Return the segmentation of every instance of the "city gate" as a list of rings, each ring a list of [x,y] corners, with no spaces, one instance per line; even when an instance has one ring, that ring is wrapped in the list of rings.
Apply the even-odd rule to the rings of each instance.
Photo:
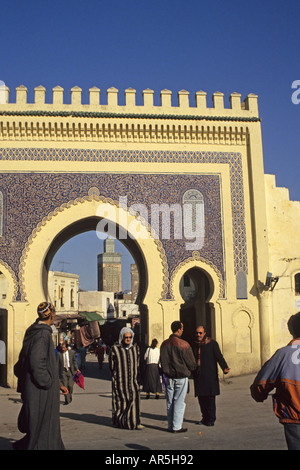
[[[262,343],[265,355],[269,353],[269,305],[252,287],[263,281],[268,268],[265,193],[260,121],[256,95],[250,94],[241,103],[241,94],[232,93],[226,108],[223,93],[215,92],[209,107],[205,91],[197,92],[192,106],[188,91],[181,90],[174,106],[170,90],[161,90],[159,106],[154,104],[154,92],[149,89],[143,91],[143,104],[136,104],[136,89],[125,89],[125,104],[118,104],[118,89],[109,88],[105,104],[100,99],[100,90],[94,87],[89,90],[89,103],[82,104],[82,89],[73,87],[69,104],[62,87],[54,87],[51,102],[46,102],[46,89],[41,86],[35,88],[33,103],[27,101],[27,87],[21,86],[16,89],[16,102],[10,103],[8,88],[4,87],[4,99],[0,107],[0,205],[0,270],[8,286],[2,296],[2,307],[7,309],[7,339],[8,383],[13,384],[13,365],[16,361],[26,328],[35,320],[37,304],[47,298],[47,273],[54,254],[64,242],[79,233],[106,225],[111,234],[119,238],[132,253],[138,266],[140,281],[139,299],[142,315],[142,341],[146,344],[155,336],[160,343],[171,334],[170,323],[182,317],[191,326],[188,339],[192,341],[192,328],[198,323],[208,323],[210,332],[219,343],[228,363],[234,362],[233,374],[252,372],[261,364]],[[184,284],[190,273],[197,292],[193,308],[189,308]],[[241,347],[240,325],[246,328]]]

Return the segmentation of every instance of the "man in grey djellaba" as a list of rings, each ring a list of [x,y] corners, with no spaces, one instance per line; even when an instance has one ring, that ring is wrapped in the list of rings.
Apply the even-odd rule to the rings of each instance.
[[[18,430],[26,435],[12,445],[15,450],[64,450],[64,445],[61,436],[59,409],[60,401],[59,394],[60,389],[64,394],[69,393],[67,389],[59,383],[58,369],[54,349],[51,326],[54,321],[55,310],[52,304],[43,301],[37,308],[38,318],[26,331],[19,359],[15,366],[15,374],[18,378],[18,384],[17,391],[21,393],[22,407],[18,419]]]
[[[109,358],[109,364],[112,380],[112,417],[113,425],[119,428],[128,429],[132,430],[137,429],[141,430],[145,427],[141,425],[140,418],[140,389],[138,380],[140,355],[139,346],[133,342],[134,334],[131,328],[123,327],[120,332],[118,341],[111,347]]]

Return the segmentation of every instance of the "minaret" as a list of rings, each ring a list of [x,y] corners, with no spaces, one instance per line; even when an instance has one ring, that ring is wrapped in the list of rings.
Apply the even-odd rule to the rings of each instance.
[[[121,281],[121,253],[115,253],[115,240],[111,238],[107,238],[104,242],[104,253],[98,254],[98,291],[116,292],[120,292],[122,288]]]

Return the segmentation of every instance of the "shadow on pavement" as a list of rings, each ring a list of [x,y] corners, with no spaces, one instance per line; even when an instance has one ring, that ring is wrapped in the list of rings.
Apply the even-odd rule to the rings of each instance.
[[[98,416],[94,414],[90,414],[86,413],[82,414],[76,413],[60,413],[60,416],[64,418],[71,419],[73,420],[82,422],[83,421],[90,424],[93,424],[106,426],[113,427],[112,423],[112,419],[104,416]]]
[[[102,369],[99,368],[98,362],[96,358],[94,359],[91,354],[87,358],[86,365],[84,368],[80,368],[81,371],[84,376],[88,378],[98,378],[102,380],[112,381],[111,380],[111,374],[110,372],[108,363],[106,362],[103,363]]]
[[[0,437],[0,449],[3,450],[13,450],[12,443],[12,441],[6,438]]]

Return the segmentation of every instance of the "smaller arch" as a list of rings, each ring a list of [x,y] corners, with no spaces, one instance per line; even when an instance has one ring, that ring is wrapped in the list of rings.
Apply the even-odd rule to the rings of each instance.
[[[183,262],[179,264],[171,277],[170,282],[170,291],[174,300],[181,302],[185,302],[180,292],[180,281],[186,271],[190,270],[192,268],[198,268],[206,273],[207,273],[210,286],[210,297],[208,300],[209,302],[214,303],[221,297],[223,290],[223,283],[221,275],[215,266],[207,261],[201,258],[197,252],[194,252],[192,256]]]
[[[217,337],[216,324],[216,314],[219,319],[219,307],[218,300],[222,290],[220,281],[220,277],[216,269],[212,265],[201,259],[195,252],[194,257],[181,264],[176,271],[171,279],[171,287],[175,301],[181,305],[180,312],[180,316],[184,325],[185,339],[190,342],[193,340],[196,326],[202,324],[206,327],[207,331],[210,336]],[[195,298],[186,300],[180,288],[180,283],[184,275],[189,275],[196,289]]]
[[[238,309],[233,313],[232,318],[233,329],[235,333],[235,352],[237,353],[248,354],[252,353],[252,334],[253,326],[254,322],[253,315],[247,308],[243,307]]]

